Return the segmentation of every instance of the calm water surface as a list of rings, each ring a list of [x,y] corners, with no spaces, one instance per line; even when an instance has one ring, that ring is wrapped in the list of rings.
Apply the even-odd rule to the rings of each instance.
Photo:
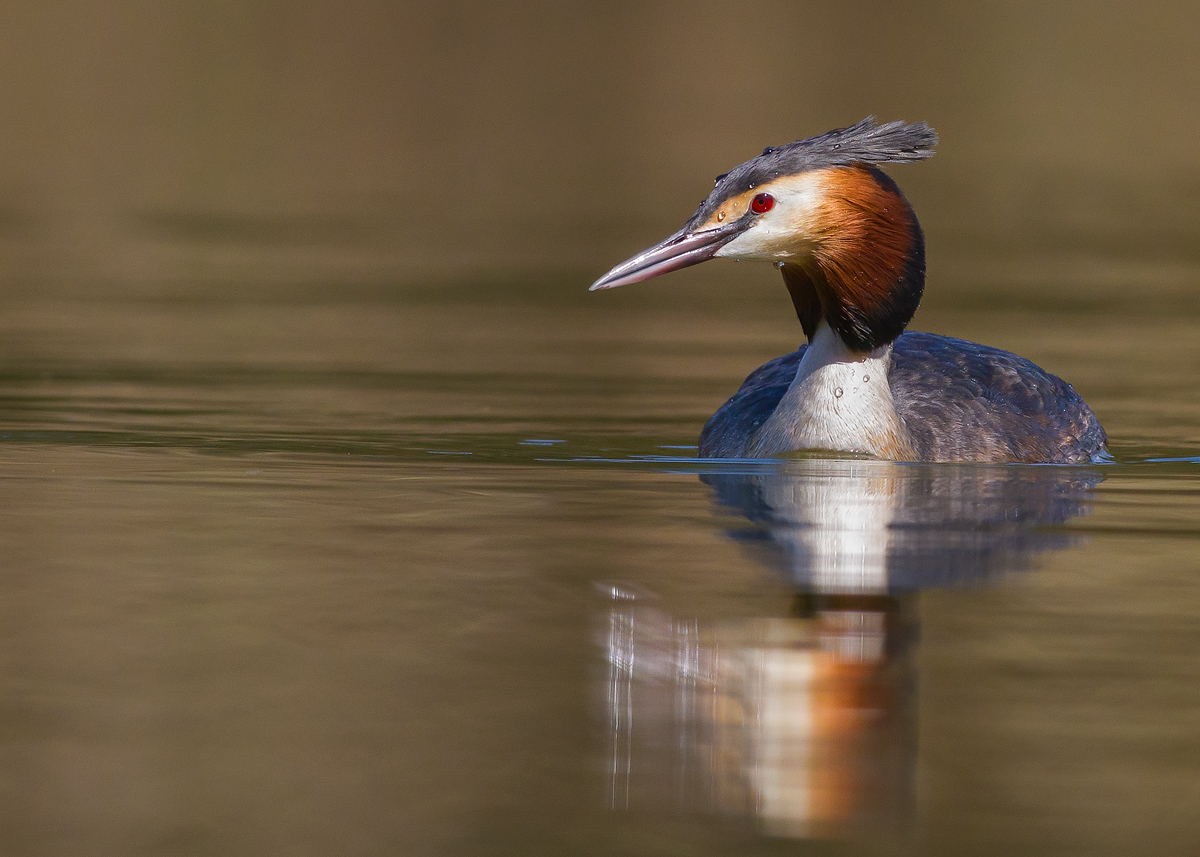
[[[0,849],[9,854],[372,854],[1186,853],[1200,836],[1200,483],[1200,339],[1194,307],[1167,315],[1132,298],[1095,308],[1050,306],[1029,295],[997,304],[928,302],[916,326],[1012,347],[1076,382],[1109,427],[1117,463],[1089,468],[917,466],[837,459],[722,465],[693,460],[701,422],[753,366],[795,344],[785,298],[753,304],[681,283],[605,296],[585,295],[586,273],[567,272],[526,286],[469,282],[400,292],[341,284],[284,299],[264,290],[82,295],[64,290],[9,295],[1,323],[3,644],[0,648]]]
[[[1156,855],[1200,852],[1200,233],[1200,7],[1195,2],[850,4],[762,0],[739,3],[269,3],[19,2],[0,3],[0,848],[0,855],[495,855]],[[1089,468],[917,466],[829,458],[756,463],[696,462],[694,445],[703,422],[754,367],[797,346],[801,333],[775,270],[714,262],[639,287],[587,295],[595,276],[678,228],[719,173],[772,146],[867,117],[931,122],[943,139],[935,160],[893,169],[928,235],[929,287],[913,327],[1012,349],[1071,381],[1096,409],[1113,439],[1114,463]]]

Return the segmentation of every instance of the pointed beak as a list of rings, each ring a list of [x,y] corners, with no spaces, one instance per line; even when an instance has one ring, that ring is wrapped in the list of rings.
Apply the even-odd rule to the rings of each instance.
[[[741,218],[721,227],[691,232],[685,227],[663,241],[615,267],[591,285],[589,291],[601,290],[641,282],[662,274],[694,265],[712,258],[720,248],[736,237],[749,226],[748,218]]]

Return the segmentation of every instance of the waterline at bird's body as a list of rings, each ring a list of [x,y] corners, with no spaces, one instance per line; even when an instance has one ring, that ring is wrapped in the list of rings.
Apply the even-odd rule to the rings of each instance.
[[[592,290],[631,284],[716,257],[770,261],[779,266],[809,345],[758,368],[704,426],[699,453],[706,457],[767,457],[807,449],[863,454],[896,460],[1058,463],[1081,463],[1105,458],[1107,437],[1092,411],[1069,384],[1010,352],[947,337],[904,332],[919,305],[925,282],[925,243],[917,218],[896,184],[875,165],[919,160],[931,156],[938,137],[926,124],[866,121],[765,152],[717,178],[715,187],[686,225],[674,235],[616,267],[593,284]]]

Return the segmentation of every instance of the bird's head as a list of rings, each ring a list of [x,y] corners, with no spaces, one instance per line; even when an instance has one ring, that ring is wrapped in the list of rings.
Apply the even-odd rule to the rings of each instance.
[[[917,218],[899,189],[876,165],[891,162],[910,162],[931,156],[938,137],[928,125],[897,122],[878,125],[870,117],[856,125],[766,151],[717,178],[714,189],[683,228],[663,241],[612,269],[591,286],[592,291],[630,284],[717,257],[774,262],[780,266],[801,322],[809,338],[824,319],[852,350],[867,352],[892,341],[902,332],[919,305],[924,283],[924,240]]]

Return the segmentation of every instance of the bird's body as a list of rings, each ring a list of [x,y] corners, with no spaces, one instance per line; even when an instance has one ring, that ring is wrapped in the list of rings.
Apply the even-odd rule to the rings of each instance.
[[[1088,463],[1104,455],[1106,436],[1095,415],[1070,385],[1015,354],[966,341],[925,333],[905,332],[893,343],[886,381],[912,453],[901,458],[923,461],[966,461]],[[808,345],[755,369],[735,394],[710,419],[701,433],[699,451],[705,458],[740,458],[783,454],[790,450],[778,447],[766,450],[756,444],[762,427],[775,412],[795,377]],[[853,394],[843,387],[843,397]]]
[[[717,179],[716,186],[682,231],[606,273],[592,288],[608,288],[639,281],[717,256],[773,261],[780,269],[809,344],[757,369],[704,426],[699,449],[701,457],[771,457],[802,450],[846,452],[893,460],[1058,463],[1085,463],[1106,457],[1106,434],[1090,408],[1069,384],[1010,352],[944,336],[903,332],[918,306],[924,287],[924,238],[915,216],[899,189],[874,164],[917,160],[931,155],[936,136],[926,125],[864,123],[767,151]]]

